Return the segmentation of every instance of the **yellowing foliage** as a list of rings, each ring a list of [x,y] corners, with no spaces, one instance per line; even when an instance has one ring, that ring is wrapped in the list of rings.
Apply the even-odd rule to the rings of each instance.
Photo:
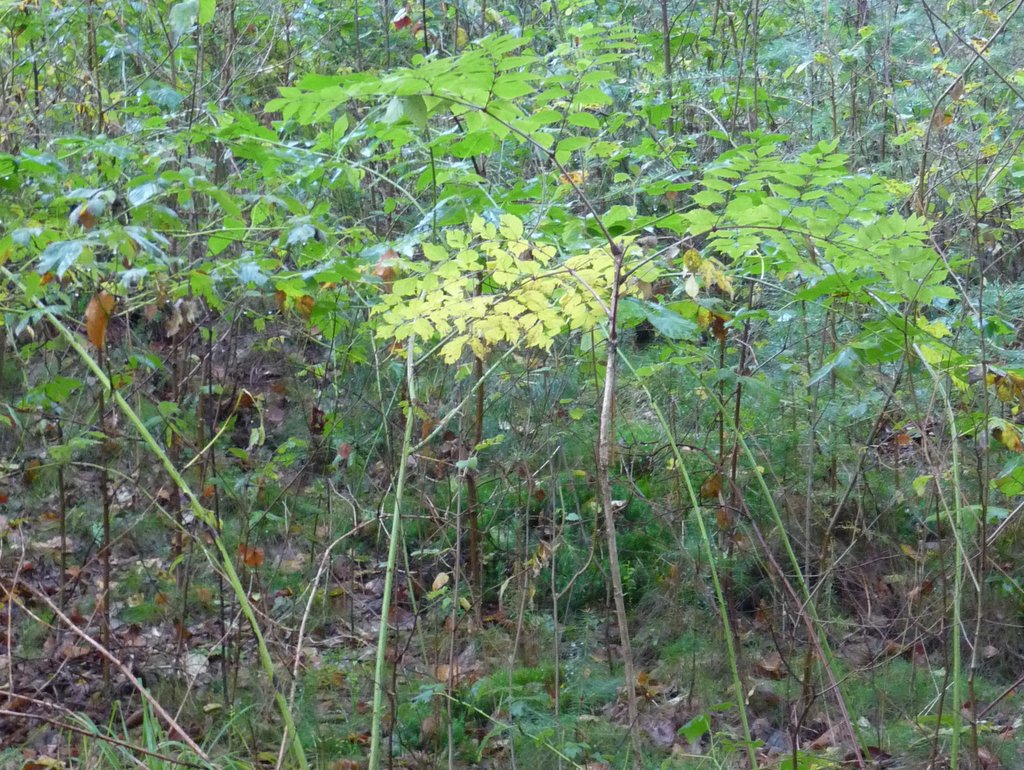
[[[502,215],[497,226],[477,215],[468,230],[452,229],[445,233],[445,245],[423,243],[424,260],[403,263],[404,278],[396,281],[373,312],[378,318],[377,336],[401,342],[414,335],[423,339],[447,338],[439,351],[449,365],[460,359],[467,345],[475,356],[482,357],[495,346],[506,343],[547,350],[561,331],[591,328],[607,315],[614,278],[614,259],[607,245],[556,262],[556,247],[528,240],[522,220],[512,215]],[[623,250],[627,278],[620,289],[620,296],[641,296],[641,284],[656,279],[656,267],[642,264],[642,250],[630,238],[616,244]]]

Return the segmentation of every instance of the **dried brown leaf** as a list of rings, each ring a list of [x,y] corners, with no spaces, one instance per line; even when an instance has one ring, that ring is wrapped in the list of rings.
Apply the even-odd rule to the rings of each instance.
[[[98,349],[104,349],[106,344],[106,337],[109,318],[115,306],[115,298],[106,291],[101,291],[92,297],[86,308],[85,315],[86,334],[90,342]]]

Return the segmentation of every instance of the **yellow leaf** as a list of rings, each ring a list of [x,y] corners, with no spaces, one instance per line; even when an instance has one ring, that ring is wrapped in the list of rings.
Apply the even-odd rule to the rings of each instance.
[[[433,581],[431,590],[435,592],[439,591],[449,583],[451,577],[445,572],[438,573]]]
[[[696,272],[701,268],[703,261],[699,252],[691,248],[686,251],[683,256],[683,263],[686,269],[692,272]]]
[[[901,544],[900,549],[903,554],[915,561],[919,561],[919,556],[917,551],[912,547],[906,544]]]
[[[456,362],[461,358],[463,349],[468,339],[468,335],[462,334],[452,339],[441,348],[440,353],[445,363],[450,365]]]
[[[951,334],[951,332],[943,321],[938,319],[930,322],[923,317],[918,319],[917,324],[919,328],[935,337],[937,339],[941,339]]]
[[[521,239],[525,230],[522,222],[517,216],[506,214],[500,216],[500,232],[502,237],[510,241]]]
[[[998,420],[996,425],[993,426],[991,431],[994,438],[1001,442],[1007,449],[1019,453],[1024,452],[1024,445],[1019,432],[1013,424],[1003,420]]]

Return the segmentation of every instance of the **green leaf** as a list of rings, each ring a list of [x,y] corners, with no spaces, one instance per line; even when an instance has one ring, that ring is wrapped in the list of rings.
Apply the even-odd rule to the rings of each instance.
[[[572,137],[562,140],[558,143],[555,154],[558,162],[565,164],[570,158],[572,152],[579,150],[588,146],[592,143],[592,139],[585,137]]]
[[[699,338],[699,330],[697,324],[692,321],[665,307],[653,302],[644,302],[642,306],[646,318],[662,336],[672,340],[695,339]]]
[[[178,3],[171,8],[169,16],[171,30],[175,39],[176,40],[193,28],[196,22],[198,13],[198,0],[185,0],[182,2]]]
[[[304,244],[316,236],[316,228],[311,224],[307,222],[295,224],[289,232],[286,239],[286,245]]]
[[[39,273],[55,272],[59,278],[63,277],[67,270],[75,264],[85,249],[86,242],[80,240],[72,241],[59,241],[51,243],[45,248],[40,257],[38,269]]]
[[[201,25],[205,25],[212,21],[215,14],[216,0],[198,0],[198,23]]]
[[[687,742],[691,743],[698,740],[710,731],[711,726],[709,717],[705,713],[695,717],[678,729],[677,734],[683,737]]]
[[[993,485],[1001,492],[1008,497],[1014,497],[1024,494],[1024,458],[1015,456],[1005,465],[999,474],[993,481]]]
[[[927,475],[920,475],[916,477],[912,483],[912,488],[915,494],[919,498],[923,498],[928,486],[933,479],[933,475],[929,474]]]
[[[696,209],[686,213],[686,217],[689,221],[689,226],[688,230],[691,235],[699,235],[707,232],[711,230],[715,227],[719,217],[706,209]]]
[[[833,373],[843,379],[848,377],[858,370],[860,365],[860,360],[856,352],[848,347],[844,347],[820,368],[810,380],[809,386],[817,385]]]
[[[0,153],[0,179],[5,179],[15,175],[17,171],[16,161],[13,156],[5,153]]]
[[[719,192],[711,190],[705,190],[693,195],[694,202],[703,207],[722,204],[725,202],[724,196]]]
[[[131,189],[127,194],[127,201],[131,207],[138,207],[145,203],[162,192],[162,188],[160,184],[153,182],[148,182]]]
[[[602,217],[603,224],[610,230],[620,226],[627,228],[632,226],[637,215],[637,211],[636,207],[620,205],[614,205]]]
[[[43,389],[47,398],[56,403],[61,403],[74,391],[82,386],[82,381],[77,379],[56,375],[49,378],[46,382]]]
[[[177,403],[169,401],[162,401],[157,404],[157,409],[160,415],[165,418],[168,418],[178,412],[179,410]]]
[[[567,118],[568,124],[579,127],[596,130],[600,130],[600,123],[594,115],[586,112],[570,113]]]
[[[389,103],[383,119],[384,124],[393,125],[407,120],[418,127],[425,127],[427,119],[427,108],[423,97],[417,94],[406,96],[394,96]]]
[[[493,132],[486,130],[476,130],[468,133],[451,147],[451,154],[458,158],[466,158],[478,155],[485,155],[491,153],[497,145],[497,141]]]
[[[227,217],[224,221],[222,229],[210,237],[208,243],[209,254],[214,256],[220,253],[231,244],[239,240],[244,236],[246,229],[246,225],[243,220],[231,217]]]

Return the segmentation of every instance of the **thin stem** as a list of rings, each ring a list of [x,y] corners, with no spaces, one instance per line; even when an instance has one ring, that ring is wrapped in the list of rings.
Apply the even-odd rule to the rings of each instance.
[[[368,770],[380,770],[382,757],[382,730],[385,688],[384,682],[388,631],[388,623],[401,531],[401,510],[408,464],[412,442],[412,427],[414,420],[415,388],[414,365],[414,337],[410,337],[407,344],[406,361],[406,382],[408,401],[405,418],[405,429],[395,490],[388,555],[383,593],[374,672],[374,687],[371,732],[371,743]]]

